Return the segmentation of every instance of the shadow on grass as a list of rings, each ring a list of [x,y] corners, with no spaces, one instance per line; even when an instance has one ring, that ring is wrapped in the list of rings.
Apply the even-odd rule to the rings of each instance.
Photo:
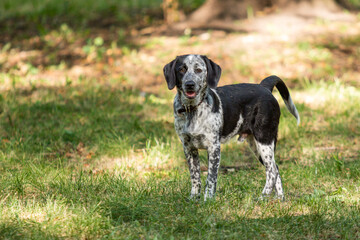
[[[49,231],[43,230],[42,230],[40,225],[35,222],[23,224],[21,225],[15,222],[3,222],[1,223],[0,224],[0,233],[1,239],[59,239],[62,237],[54,235],[53,235],[48,232]]]
[[[152,102],[148,96],[142,96],[138,91],[116,89],[100,86],[87,86],[72,87],[68,86],[56,88],[46,87],[38,88],[26,93],[18,90],[3,93],[1,105],[3,111],[0,116],[2,147],[5,155],[13,153],[10,159],[18,161],[35,155],[34,159],[46,161],[56,158],[67,157],[71,154],[79,154],[83,152],[99,155],[121,156],[131,149],[140,149],[145,148],[148,141],[168,142],[173,133],[173,125],[165,120],[157,120],[156,116],[161,115],[171,114],[170,106]]]
[[[156,233],[165,238],[175,237],[176,238],[197,237],[209,239],[239,238],[243,239],[272,238],[286,239],[295,237],[296,239],[309,238],[317,238],[321,239],[336,238],[348,239],[349,238],[355,238],[359,235],[358,228],[359,217],[358,212],[355,208],[336,209],[337,203],[331,203],[336,213],[333,215],[326,212],[326,206],[320,203],[314,204],[313,209],[318,208],[319,214],[315,210],[311,213],[306,215],[301,214],[297,216],[290,215],[284,216],[251,218],[243,216],[239,216],[235,213],[232,215],[223,216],[218,203],[207,204],[201,203],[183,202],[152,203],[156,199],[149,199],[146,204],[142,203],[125,205],[122,203],[111,203],[113,207],[109,209],[112,220],[112,224],[114,227],[125,224],[130,229],[138,226],[142,226],[146,232]]]

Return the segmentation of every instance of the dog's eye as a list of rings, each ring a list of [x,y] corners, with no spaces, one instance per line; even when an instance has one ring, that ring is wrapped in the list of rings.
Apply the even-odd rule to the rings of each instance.
[[[201,73],[202,71],[202,69],[198,68],[196,68],[195,71],[197,73]]]
[[[183,74],[186,73],[187,69],[184,67],[183,67],[178,71]]]

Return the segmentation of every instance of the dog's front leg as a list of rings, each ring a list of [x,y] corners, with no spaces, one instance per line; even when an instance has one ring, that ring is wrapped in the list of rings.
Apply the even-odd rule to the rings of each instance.
[[[200,198],[201,187],[200,168],[200,164],[199,159],[198,150],[193,148],[188,148],[184,146],[184,150],[186,159],[188,163],[190,173],[191,183],[191,190],[190,199],[196,199],[196,200]]]
[[[206,183],[206,187],[204,200],[206,201],[207,200],[215,197],[216,188],[217,182],[218,171],[220,163],[220,154],[221,156],[220,149],[220,143],[216,143],[208,149],[208,174]]]

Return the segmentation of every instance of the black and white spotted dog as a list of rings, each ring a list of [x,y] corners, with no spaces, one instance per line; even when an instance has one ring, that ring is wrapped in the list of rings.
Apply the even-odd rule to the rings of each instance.
[[[266,183],[262,193],[262,197],[268,197],[274,188],[278,198],[285,199],[280,174],[274,158],[280,113],[280,109],[277,101],[272,94],[272,89],[276,86],[285,102],[288,109],[296,118],[299,125],[300,118],[296,108],[283,81],[276,76],[267,77],[259,84],[239,84],[217,87],[221,72],[221,68],[205,56],[199,55],[182,55],[164,66],[164,73],[169,90],[177,86],[177,94],[174,100],[175,129],[181,140],[189,167],[191,179],[191,198],[199,199],[201,190],[200,167],[198,149],[206,149],[208,153],[208,173],[205,192],[205,201],[215,196],[220,157],[220,145],[238,134],[240,142],[247,139],[251,146],[255,149],[259,160],[266,168]]]

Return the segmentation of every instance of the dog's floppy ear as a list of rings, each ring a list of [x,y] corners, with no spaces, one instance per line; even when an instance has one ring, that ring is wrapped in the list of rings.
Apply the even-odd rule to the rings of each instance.
[[[209,59],[205,56],[201,56],[205,62],[207,67],[207,83],[210,88],[216,88],[217,85],[219,81],[221,74],[221,70],[220,66],[215,63],[211,60]]]
[[[169,63],[164,66],[163,70],[164,74],[168,87],[169,90],[171,90],[175,87],[176,83],[176,79],[175,68],[176,63],[178,58],[176,56],[176,59],[175,59]]]

